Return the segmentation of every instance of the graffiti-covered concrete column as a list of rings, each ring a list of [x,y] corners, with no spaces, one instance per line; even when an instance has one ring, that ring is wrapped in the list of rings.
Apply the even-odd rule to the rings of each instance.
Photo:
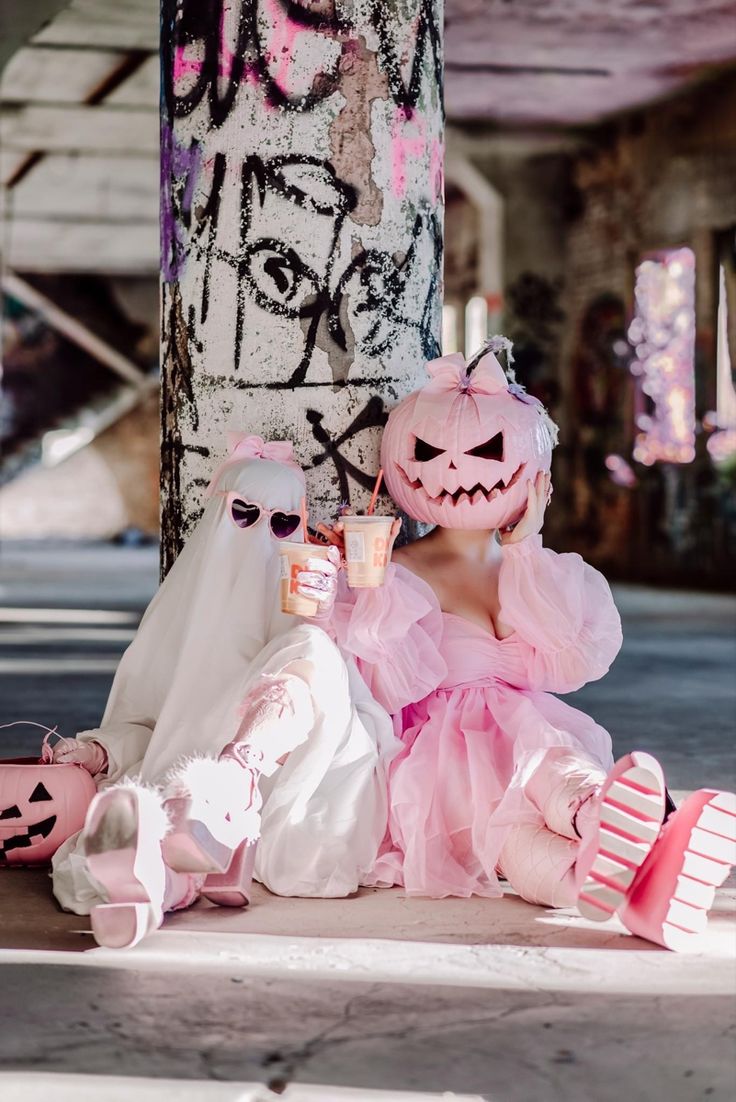
[[[443,129],[442,90],[442,0],[162,0],[162,432],[163,566],[169,567],[199,512],[207,477],[224,452],[226,429],[244,429],[271,438],[291,438],[307,471],[313,516],[329,516],[342,499],[363,505],[375,477],[381,428],[388,408],[421,379],[423,362],[439,351],[441,277]]]

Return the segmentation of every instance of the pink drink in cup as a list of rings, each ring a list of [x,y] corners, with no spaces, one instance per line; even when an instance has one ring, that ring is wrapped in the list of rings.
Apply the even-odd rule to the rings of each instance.
[[[301,572],[309,569],[307,563],[310,558],[328,559],[328,547],[315,544],[301,543],[283,540],[279,545],[281,572],[280,590],[281,608],[284,613],[309,617],[316,615],[319,610],[319,602],[311,598],[305,597],[298,592],[298,577]]]
[[[395,517],[391,516],[361,516],[345,515],[342,519],[348,582],[350,588],[375,588],[383,585],[386,569],[390,558],[391,532]]]

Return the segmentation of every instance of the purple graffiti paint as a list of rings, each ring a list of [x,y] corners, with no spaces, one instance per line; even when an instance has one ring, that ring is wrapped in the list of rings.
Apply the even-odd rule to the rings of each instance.
[[[185,260],[184,234],[185,230],[182,219],[188,221],[194,189],[200,166],[200,148],[198,143],[193,141],[188,147],[181,146],[175,139],[170,125],[163,121],[161,131],[161,209],[160,220],[162,276],[165,282],[170,282],[178,278]]]

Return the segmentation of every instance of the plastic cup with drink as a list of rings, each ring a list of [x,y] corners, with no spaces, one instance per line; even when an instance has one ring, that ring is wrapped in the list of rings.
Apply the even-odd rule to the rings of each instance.
[[[328,547],[317,544],[293,542],[284,540],[279,545],[281,570],[280,581],[280,595],[282,611],[289,614],[310,617],[315,616],[319,611],[320,605],[317,600],[303,595],[298,590],[300,573],[309,570],[308,559],[328,559]]]

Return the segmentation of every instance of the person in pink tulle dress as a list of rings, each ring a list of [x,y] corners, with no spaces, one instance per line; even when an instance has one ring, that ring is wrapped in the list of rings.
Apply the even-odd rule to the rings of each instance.
[[[683,847],[663,826],[668,800],[661,767],[650,755],[635,751],[613,766],[610,735],[590,717],[557,698],[605,675],[623,643],[620,620],[605,578],[575,554],[558,554],[544,547],[540,532],[551,492],[550,463],[557,432],[542,405],[506,376],[493,352],[509,343],[497,338],[469,365],[457,354],[428,364],[431,382],[402,402],[390,415],[383,439],[382,464],[391,497],[408,516],[435,527],[429,534],[395,552],[382,588],[351,589],[341,576],[329,627],[343,653],[351,654],[374,697],[392,715],[402,748],[389,767],[389,828],[369,881],[379,886],[402,885],[409,895],[498,897],[501,875],[529,902],[560,907],[576,905],[586,917],[602,921],[619,912],[632,930],[679,948],[672,907],[682,877]],[[699,898],[684,919],[685,938],[704,922],[714,889],[729,869],[724,847],[708,876],[709,899]],[[669,869],[668,891],[635,899],[652,866]],[[736,804],[730,796],[718,814],[726,825],[718,836],[724,846],[735,821]],[[680,815],[680,823],[697,824],[711,795]]]
[[[442,610],[437,594],[420,573],[424,563],[408,548],[396,553],[383,588],[340,592],[332,622],[341,647],[353,653],[373,696],[393,715],[404,748],[392,764],[390,775],[390,838],[373,872],[375,884],[402,884],[409,894],[433,896],[499,896],[498,864],[529,901],[568,906],[575,902],[574,882],[570,875],[578,847],[572,827],[572,802],[581,790],[587,796],[602,784],[612,764],[610,735],[588,716],[549,694],[570,692],[606,673],[621,644],[620,622],[605,580],[576,555],[559,556],[543,548],[538,534],[493,546],[487,564],[498,588],[496,626],[465,615]],[[519,856],[533,852],[543,856],[543,864],[533,861],[520,877]],[[545,816],[546,789],[554,798]]]

